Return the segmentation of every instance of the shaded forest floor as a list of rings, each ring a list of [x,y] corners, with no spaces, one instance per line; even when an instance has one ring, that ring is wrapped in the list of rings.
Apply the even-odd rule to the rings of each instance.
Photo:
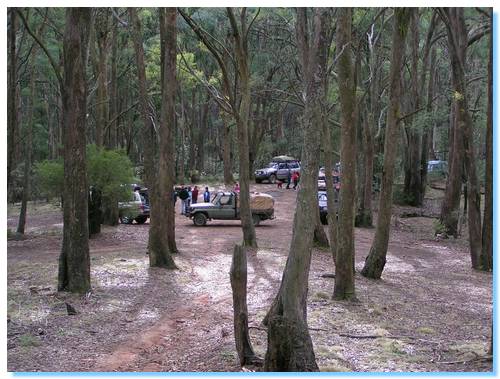
[[[8,240],[8,371],[240,371],[234,347],[232,313],[232,297],[228,274],[234,245],[243,236],[237,221],[215,221],[202,228],[195,227],[190,220],[180,215],[177,203],[176,226],[177,242],[181,252],[175,259],[179,269],[175,271],[148,268],[146,249],[149,224],[103,227],[101,235],[90,240],[93,292],[85,297],[56,292],[57,262],[62,240],[62,216],[59,210],[48,205],[39,205],[30,209],[25,240]],[[357,304],[330,300],[335,280],[321,275],[333,273],[333,263],[328,251],[314,248],[310,278],[308,319],[318,364],[322,371],[492,371],[492,363],[481,359],[488,349],[491,330],[492,300],[492,274],[472,271],[465,238],[443,240],[434,238],[434,219],[427,217],[394,218],[386,268],[381,281],[369,280],[356,273]],[[266,346],[266,332],[260,323],[278,289],[291,238],[296,192],[267,185],[255,185],[253,189],[272,194],[276,201],[276,220],[263,222],[257,229],[259,250],[248,255],[248,282],[250,331],[255,350],[263,357]],[[356,228],[356,270],[360,271],[373,239],[374,229]],[[9,208],[8,227],[15,230],[18,208]],[[67,315],[65,302],[72,304],[79,312],[75,315]],[[432,215],[436,200],[429,200],[428,214]],[[412,211],[407,207],[396,207],[395,214]]]

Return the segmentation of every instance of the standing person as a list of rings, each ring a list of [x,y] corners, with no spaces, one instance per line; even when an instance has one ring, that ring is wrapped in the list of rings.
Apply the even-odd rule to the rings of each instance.
[[[192,191],[192,203],[195,204],[197,203],[198,196],[199,190],[198,192],[198,188],[196,185]]]
[[[191,204],[192,202],[192,190],[190,186],[187,188],[188,194],[187,205],[188,209]]]
[[[300,174],[298,172],[294,172],[292,176],[293,186],[293,188],[295,191],[299,182]]]
[[[291,169],[288,169],[287,180],[287,184],[286,189],[289,189],[290,187],[291,182],[291,178],[292,174],[291,173]]]
[[[238,182],[237,181],[234,187],[234,192],[239,193],[240,191],[240,187]]]
[[[181,213],[182,215],[186,214],[187,206],[187,199],[189,198],[189,194],[187,190],[184,186],[181,186],[181,188],[179,192],[179,197],[181,200]]]
[[[210,195],[209,188],[207,187],[205,187],[205,191],[203,195],[204,201],[205,202],[210,202]]]

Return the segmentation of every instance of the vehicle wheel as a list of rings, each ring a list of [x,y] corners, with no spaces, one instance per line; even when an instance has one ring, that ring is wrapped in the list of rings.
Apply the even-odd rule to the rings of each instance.
[[[259,216],[257,215],[252,215],[252,219],[253,223],[254,226],[258,226],[259,225],[261,220]]]
[[[139,216],[135,218],[135,220],[137,223],[138,224],[144,224],[147,220],[147,216]]]
[[[270,174],[269,181],[271,184],[275,184],[276,180],[276,175],[272,174],[271,176]]]
[[[193,222],[195,226],[205,226],[207,222],[207,218],[205,214],[201,213],[196,213],[193,218]]]
[[[123,224],[132,224],[133,221],[134,220],[126,216],[120,216],[120,222]]]
[[[259,184],[263,181],[260,179],[255,179],[255,181],[258,185]]]

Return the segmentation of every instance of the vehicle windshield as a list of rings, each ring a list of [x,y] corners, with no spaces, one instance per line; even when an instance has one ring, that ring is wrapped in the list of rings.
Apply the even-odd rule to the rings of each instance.
[[[213,198],[211,202],[213,203],[211,204],[218,205],[221,197],[222,197],[223,193],[221,192],[220,192],[216,194]]]
[[[278,164],[276,162],[272,162],[270,163],[265,167],[268,168],[273,168],[277,167]]]

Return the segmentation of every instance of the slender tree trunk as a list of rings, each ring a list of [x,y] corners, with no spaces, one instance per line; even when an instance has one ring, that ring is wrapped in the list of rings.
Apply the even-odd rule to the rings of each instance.
[[[334,187],[333,178],[333,154],[331,132],[327,119],[327,115],[323,112],[322,119],[322,126],[323,146],[325,154],[324,158],[325,166],[325,173],[327,193],[327,207],[328,213],[327,217],[328,221],[328,228],[330,248],[334,264],[336,264],[336,256],[338,236],[337,220],[338,202],[338,194]]]
[[[354,270],[354,218],[356,183],[356,121],[355,117],[356,107],[356,102],[354,74],[354,68],[352,64],[350,47],[352,39],[351,35],[352,13],[352,8],[341,8],[337,30],[337,46],[342,46],[342,51],[338,59],[339,89],[339,94],[341,109],[341,151],[342,173],[342,185],[340,191],[341,202],[339,212],[339,228],[342,232],[338,234],[338,245],[336,249],[336,271],[333,298],[339,300],[355,299]]]
[[[238,151],[239,155],[239,176],[240,192],[239,196],[240,206],[240,215],[243,233],[243,245],[249,247],[257,247],[257,241],[250,208],[249,181],[250,177],[249,166],[249,147],[248,143],[249,139],[248,133],[249,115],[251,105],[250,78],[249,62],[247,38],[248,33],[246,22],[245,9],[241,9],[240,28],[237,24],[232,10],[228,7],[228,14],[231,23],[235,44],[235,51],[238,67],[239,81],[239,85],[241,97],[238,111],[234,114],[236,122],[239,145]]]
[[[492,34],[490,34],[489,49],[488,78],[488,97],[487,120],[486,143],[486,157],[485,180],[485,200],[483,221],[482,236],[481,265],[482,270],[489,271],[493,269],[493,182],[493,123],[492,119],[493,115],[493,90],[492,86],[493,82],[493,41]],[[493,17],[491,10],[490,25],[493,26]]]
[[[476,169],[472,122],[468,108],[465,73],[466,57],[466,52],[468,41],[467,27],[466,27],[463,8],[446,8],[441,10],[446,26],[448,37],[448,49],[450,53],[453,91],[453,101],[456,106],[456,120],[455,141],[458,133],[463,139],[458,141],[463,147],[468,186],[467,189],[469,238],[470,251],[472,267],[476,269],[480,269],[481,238],[480,193]],[[454,162],[458,152],[454,149]]]
[[[324,248],[328,248],[329,246],[329,241],[323,226],[321,222],[320,217],[319,209],[320,208],[316,207],[315,227],[314,228],[313,242],[317,247]]]
[[[251,342],[249,334],[248,323],[247,294],[247,256],[248,248],[235,244],[230,272],[230,280],[232,289],[233,297],[234,325],[234,329],[236,348],[241,366],[252,364],[261,364],[261,360],[255,355]]]
[[[101,8],[99,13],[95,21],[95,30],[96,40],[98,47],[97,78],[96,119],[96,135],[95,142],[98,147],[102,147],[104,139],[104,131],[106,130],[109,117],[108,94],[107,84],[108,78],[107,72],[108,50],[108,28],[109,10],[105,8]]]
[[[372,208],[373,173],[374,161],[374,155],[372,129],[372,125],[374,121],[372,117],[372,113],[368,113],[368,118],[364,120],[363,135],[365,141],[364,146],[364,163],[365,173],[364,177],[365,183],[363,187],[362,199],[362,204],[359,215],[357,226],[372,227],[373,223]]]
[[[392,40],[392,53],[390,73],[390,99],[389,108],[387,112],[387,125],[385,135],[382,187],[380,195],[377,225],[374,240],[362,271],[362,275],[369,278],[379,279],[385,266],[389,239],[392,202],[392,191],[395,161],[397,152],[397,148],[398,122],[401,92],[401,73],[410,11],[408,8],[395,8],[395,12],[393,33]]]
[[[16,145],[18,126],[17,102],[18,98],[16,93],[17,87],[17,60],[16,37],[18,26],[17,16],[15,8],[10,8],[10,27],[8,35],[9,51],[8,82],[8,91],[9,91],[7,100],[8,104],[8,123],[7,160],[7,178],[8,194],[10,194],[11,184],[11,174],[15,166],[15,147]]]
[[[233,185],[234,181],[232,170],[231,151],[231,132],[228,117],[224,114],[222,110],[220,112],[222,121],[223,141],[223,146],[222,150],[223,160],[224,183],[227,186]]]
[[[86,158],[86,98],[87,94],[86,69],[89,28],[91,23],[91,8],[67,8],[66,13],[66,23],[63,46],[64,58],[64,72],[63,85],[61,89],[63,105],[64,145],[64,194],[63,217],[64,221],[62,250],[59,259],[58,290],[82,293],[90,291],[90,270],[88,218],[88,192]]]
[[[117,67],[118,35],[117,19],[113,19],[113,26],[111,42],[111,58],[110,62],[111,68],[111,75],[109,87],[109,115],[111,120],[108,124],[108,148],[113,149],[117,149],[117,127],[118,125],[116,117],[118,113],[118,84]]]
[[[206,141],[206,133],[208,129],[208,113],[210,104],[211,96],[208,94],[204,104],[202,105],[201,110],[201,114],[199,120],[199,124],[197,138],[196,166],[196,168],[200,173],[205,170],[204,164],[205,162],[204,156],[205,152],[204,146]]]
[[[304,132],[304,144],[302,153],[301,184],[297,197],[297,207],[294,217],[292,241],[281,284],[280,289],[265,320],[268,326],[268,342],[264,370],[269,371],[318,371],[312,343],[307,324],[307,302],[308,280],[311,258],[312,240],[317,202],[317,176],[321,130],[317,125],[321,125],[321,101],[324,97],[322,81],[324,77],[322,61],[326,59],[328,47],[327,29],[330,22],[329,10],[325,8],[315,8],[312,23],[314,27],[314,35],[309,43],[307,24],[307,8],[298,8],[296,30],[297,42],[304,80],[304,96],[305,102],[303,122]]]
[[[30,58],[30,81],[29,85],[30,89],[30,96],[27,120],[26,137],[24,156],[23,190],[20,213],[18,222],[17,233],[23,234],[25,233],[25,229],[27,210],[27,204],[31,188],[30,181],[32,146],[33,120],[35,97],[35,68],[36,46],[33,46],[32,55]]]
[[[420,207],[423,203],[423,198],[421,180],[421,162],[422,140],[422,129],[418,126],[413,125],[417,119],[416,117],[411,117],[410,124],[407,129],[408,139],[408,145],[406,151],[406,157],[405,184],[404,191],[406,202],[410,205]],[[412,33],[410,41],[411,49],[411,90],[410,88],[411,97],[412,111],[417,111],[420,107],[420,100],[421,92],[420,92],[418,63],[419,61],[419,44],[420,40],[419,27],[419,12],[418,8],[413,8],[411,12],[410,29]],[[426,80],[421,77],[420,80]]]
[[[157,179],[154,183],[154,187],[149,196],[154,200],[150,209],[149,258],[151,267],[162,267],[172,269],[177,268],[171,255],[177,251],[175,244],[175,232],[173,194],[173,164],[175,157],[173,147],[173,135],[175,116],[176,69],[176,8],[160,9],[160,29],[162,48],[162,81],[161,124],[159,128],[159,152],[158,167],[155,172]]]

